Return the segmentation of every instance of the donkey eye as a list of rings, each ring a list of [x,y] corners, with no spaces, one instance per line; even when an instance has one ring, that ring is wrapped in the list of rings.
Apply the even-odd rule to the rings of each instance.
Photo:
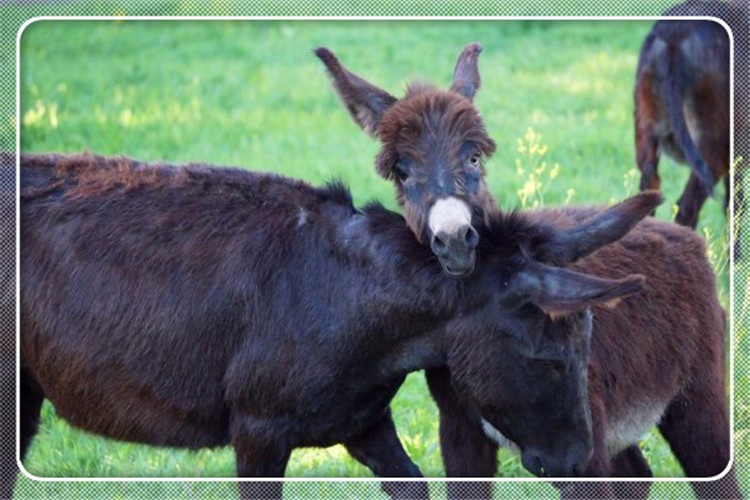
[[[548,376],[555,378],[560,378],[565,371],[565,364],[559,361],[543,360],[539,360],[539,366],[545,371]]]
[[[469,163],[472,167],[479,168],[481,163],[481,155],[478,153],[473,153],[469,158]]]
[[[548,359],[540,359],[538,362],[540,366],[541,366],[546,369],[551,370],[560,370],[562,366],[562,365],[559,361],[555,361]]]
[[[393,170],[394,174],[402,183],[406,181],[410,175],[401,163],[396,163]]]

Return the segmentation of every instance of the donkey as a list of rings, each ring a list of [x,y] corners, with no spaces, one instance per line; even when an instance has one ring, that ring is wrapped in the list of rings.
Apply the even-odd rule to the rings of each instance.
[[[726,195],[723,208],[728,208],[730,189],[730,58],[730,46],[728,32],[717,22],[706,20],[664,20],[657,21],[641,47],[636,76],[635,94],[635,144],[637,165],[641,172],[640,189],[661,189],[658,168],[660,152],[664,152],[676,161],[690,166],[691,172],[688,182],[679,200],[675,222],[692,228],[696,227],[701,207],[719,179],[724,178]],[[688,0],[667,10],[664,15],[715,16],[743,29],[735,29],[735,55],[747,54],[747,18],[742,24],[740,7],[725,2]],[[747,79],[738,73],[735,77],[735,98],[739,104],[735,109],[735,130],[748,132],[746,107],[747,101]]]
[[[417,242],[401,217],[373,203],[357,211],[347,190],[337,183],[319,189],[283,176],[196,164],[187,166],[147,165],[129,159],[94,156],[26,155],[21,157],[21,392],[20,455],[23,459],[37,430],[41,402],[48,397],[59,415],[75,426],[111,438],[164,446],[196,448],[231,444],[235,449],[238,477],[283,477],[292,448],[343,443],[352,455],[381,477],[421,477],[397,439],[388,404],[409,371],[448,366],[460,396],[473,404],[486,423],[524,440],[527,466],[567,477],[585,468],[593,449],[585,377],[591,326],[590,306],[612,303],[643,289],[644,277],[610,270],[608,280],[566,269],[565,264],[618,240],[662,200],[658,192],[639,195],[561,231],[516,213],[489,216],[478,248],[483,267],[464,281],[446,279],[429,250]],[[385,483],[383,489],[394,497],[425,498],[425,483]],[[240,484],[242,496],[281,496],[281,482]]]
[[[689,477],[710,477],[721,473],[729,462],[730,439],[725,389],[725,318],[714,292],[716,282],[701,239],[685,228],[654,220],[644,221],[620,241],[584,259],[563,259],[578,269],[595,269],[609,278],[623,272],[653,276],[636,302],[631,300],[614,310],[594,306],[594,337],[589,378],[592,419],[594,427],[594,456],[581,476],[649,476],[650,470],[637,446],[638,439],[657,423]],[[407,221],[417,237],[429,230],[419,226],[420,214],[429,214],[434,200],[442,198],[446,177],[456,186],[471,185],[480,196],[470,197],[461,192],[466,214],[493,214],[499,212],[484,186],[483,174],[460,168],[461,162],[454,154],[469,131],[483,129],[479,115],[471,114],[472,120],[456,120],[447,105],[432,104],[440,100],[467,107],[480,82],[477,66],[478,45],[469,45],[458,59],[451,92],[411,87],[401,102],[345,69],[327,48],[317,50],[333,78],[336,89],[357,123],[384,143],[375,163],[377,171],[394,181]],[[529,449],[523,438],[487,422],[477,407],[459,395],[461,376],[448,366],[428,368],[427,382],[440,411],[440,440],[448,477],[490,477],[495,474],[498,441]],[[550,224],[556,231],[565,230],[591,214],[585,210],[570,208],[524,213],[538,224]],[[448,484],[449,496],[478,498],[488,494],[489,486],[481,483]],[[719,483],[729,495],[740,494],[732,470]],[[528,452],[522,463],[534,474],[556,475],[533,461]],[[598,483],[588,493],[613,496],[612,485]],[[409,167],[405,174],[382,159],[396,157]],[[627,496],[647,493],[647,487],[629,486],[620,489]],[[710,496],[710,484],[695,482],[699,496]],[[563,491],[567,496],[587,495],[574,484]],[[546,263],[557,264],[557,256],[535,254]],[[482,217],[473,219],[481,235]],[[478,342],[474,349],[484,349]]]
[[[637,445],[640,438],[656,424],[688,476],[698,478],[718,476],[725,472],[730,462],[730,431],[726,392],[725,317],[716,296],[714,273],[706,258],[704,241],[688,228],[650,218],[643,221],[624,238],[572,264],[571,268],[609,277],[623,273],[641,273],[649,278],[637,300],[625,301],[616,308],[593,307],[593,332],[588,376],[589,400],[593,427],[594,449],[591,461],[580,477],[648,477],[652,474]],[[440,410],[441,447],[448,475],[454,477],[492,477],[496,470],[497,444],[523,447],[523,439],[487,425],[473,407],[462,399],[453,380],[457,377],[448,368],[439,367],[427,370],[428,384]],[[649,484],[604,483],[565,483],[561,491],[565,498],[646,498]],[[699,498],[742,498],[732,469],[713,483],[694,481],[693,486]],[[577,224],[583,212],[577,209],[528,211],[527,217],[563,228]],[[449,484],[450,497],[489,497],[490,488],[485,483]]]
[[[497,207],[483,180],[485,172],[483,161],[494,153],[496,147],[472,102],[481,84],[478,68],[478,58],[482,48],[477,44],[470,44],[461,53],[456,64],[450,89],[446,92],[425,84],[410,84],[403,99],[398,99],[347,70],[329,49],[321,47],[314,52],[325,65],[333,80],[334,87],[355,121],[365,132],[381,141],[382,145],[376,159],[376,169],[379,174],[395,183],[398,201],[403,209],[406,222],[420,243],[428,244],[439,260],[445,273],[456,278],[466,277],[475,267],[475,250],[478,243],[477,225],[497,212]]]

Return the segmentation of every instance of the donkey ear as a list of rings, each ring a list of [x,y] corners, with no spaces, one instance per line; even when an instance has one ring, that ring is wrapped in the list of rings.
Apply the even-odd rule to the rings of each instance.
[[[454,70],[452,83],[450,91],[458,93],[472,101],[481,84],[481,81],[478,69],[478,58],[482,49],[479,44],[473,43],[464,48],[458,59]]]
[[[383,114],[398,99],[345,69],[333,53],[326,48],[321,47],[315,50],[315,54],[325,65],[333,80],[334,87],[356,123],[371,136],[377,137],[379,124]]]
[[[594,305],[615,306],[620,299],[643,290],[645,279],[642,275],[631,275],[624,278],[614,280],[601,278],[576,272],[568,269],[549,266],[535,262],[528,265],[516,275],[512,284],[516,288],[515,292],[537,306],[550,315],[560,315],[579,311]]]
[[[540,261],[556,265],[563,265],[574,262],[592,253],[596,250],[620,239],[633,229],[638,222],[651,213],[664,199],[659,191],[645,191],[620,203],[608,208],[571,229],[557,232],[549,239],[537,247],[533,252],[535,258]]]

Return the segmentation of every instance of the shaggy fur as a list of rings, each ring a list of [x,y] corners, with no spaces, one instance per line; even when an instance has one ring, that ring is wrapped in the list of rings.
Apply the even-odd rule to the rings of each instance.
[[[341,184],[315,188],[294,179],[206,165],[148,166],[128,159],[93,156],[28,155],[21,158],[21,449],[24,455],[36,431],[41,403],[48,397],[59,415],[80,428],[113,438],[150,444],[194,448],[233,444],[239,477],[282,477],[291,451],[296,447],[344,444],[353,456],[381,476],[421,476],[399,444],[387,406],[408,372],[431,367],[450,366],[459,394],[496,428],[530,442],[527,463],[566,475],[585,466],[591,451],[591,427],[586,400],[586,370],[591,328],[590,306],[618,300],[643,288],[643,277],[622,275],[609,280],[544,264],[532,257],[559,248],[563,235],[518,213],[493,217],[479,251],[483,269],[461,283],[444,278],[429,250],[417,243],[401,217],[373,204],[358,212]],[[597,211],[572,230],[589,242],[575,245],[592,251],[622,237],[661,200],[657,194],[643,194],[605,211]],[[426,485],[420,483],[384,484],[393,497],[425,497]],[[242,483],[243,497],[256,496],[268,484]]]

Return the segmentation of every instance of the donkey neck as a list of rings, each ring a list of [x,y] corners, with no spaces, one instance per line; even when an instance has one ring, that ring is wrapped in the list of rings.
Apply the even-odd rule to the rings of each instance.
[[[399,215],[388,211],[378,205],[369,205],[361,212],[350,215],[338,228],[336,245],[340,257],[357,270],[357,274],[363,278],[357,292],[359,301],[376,310],[376,321],[380,326],[375,329],[382,333],[376,340],[381,357],[377,364],[379,375],[386,377],[403,376],[412,371],[445,365],[447,352],[446,325],[457,318],[485,305],[492,295],[492,289],[483,278],[484,272],[465,281],[456,281],[444,275],[436,259],[427,247],[419,243]]]

